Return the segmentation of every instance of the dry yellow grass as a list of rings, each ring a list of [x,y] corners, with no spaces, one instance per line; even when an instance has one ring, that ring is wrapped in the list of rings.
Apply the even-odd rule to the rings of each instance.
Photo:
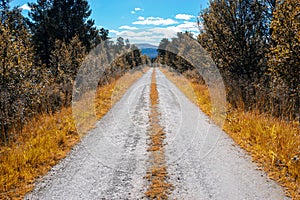
[[[253,111],[249,112],[245,112],[238,110],[233,110],[228,112],[227,118],[224,129],[240,146],[250,152],[254,161],[268,173],[269,177],[277,181],[287,189],[287,195],[295,199],[300,199],[300,141],[300,134],[299,123],[295,122],[287,122]]]
[[[159,123],[159,116],[160,114],[157,108],[158,100],[158,94],[155,75],[155,69],[152,75],[151,89],[150,90],[151,112],[149,117],[150,125],[151,129],[149,134],[150,136],[150,142],[148,150],[150,153],[150,166],[145,177],[149,182],[150,184],[145,194],[150,199],[158,199],[156,200],[168,199],[168,195],[169,195],[172,188],[172,184],[168,183],[167,178],[168,180],[168,175],[166,163],[165,158],[164,145],[165,134],[162,128]]]
[[[287,195],[295,199],[300,199],[300,126],[299,122],[287,122],[255,111],[247,112],[237,109],[232,109],[228,104],[226,121],[223,128],[233,139],[237,143],[248,152],[252,155],[253,161],[257,163],[259,167],[267,172],[270,178],[274,179],[286,188]],[[187,93],[186,89],[181,86],[188,81],[185,78],[167,70],[168,69],[161,69],[170,80],[189,98],[201,108],[204,113],[211,115],[211,104],[208,89],[205,85],[201,85],[193,82],[190,83],[195,92],[196,98],[191,98],[191,92]],[[197,98],[197,102],[193,100]]]
[[[63,108],[60,112],[50,115],[43,114],[30,121],[22,130],[22,135],[16,138],[16,141],[8,146],[0,146],[0,199],[22,199],[26,193],[32,190],[34,185],[34,181],[39,177],[47,173],[52,166],[58,163],[58,161],[66,156],[71,149],[80,139],[80,137],[76,130],[71,108]],[[107,113],[107,112],[116,101],[118,101],[130,86],[139,78],[143,75],[143,71],[135,71],[137,72],[125,74],[121,79],[126,80],[122,82],[122,89],[117,89],[113,103],[110,101],[118,81],[115,81],[98,89],[96,97],[96,106],[97,118],[100,118]],[[96,120],[92,117],[92,113],[82,113],[84,130],[88,130],[93,127]]]
[[[63,108],[60,112],[53,115],[43,115],[31,121],[23,130],[23,134],[17,138],[17,141],[10,145],[5,147],[1,147],[0,162],[0,199],[22,199],[25,193],[31,190],[33,187],[34,180],[41,175],[45,174],[48,170],[67,154],[73,145],[79,140],[72,117],[71,109]]]

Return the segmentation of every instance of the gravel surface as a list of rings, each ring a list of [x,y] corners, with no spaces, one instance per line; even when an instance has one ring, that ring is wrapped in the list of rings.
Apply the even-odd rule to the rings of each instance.
[[[150,107],[149,92],[152,70],[149,70],[144,76],[131,87],[120,101],[96,124],[96,128],[90,131],[79,144],[75,146],[68,156],[57,165],[44,177],[37,181],[34,191],[26,196],[25,199],[53,199],[57,200],[76,199],[145,199],[144,194],[147,189],[147,182],[144,178],[148,165],[147,140],[148,136]],[[166,155],[169,179],[175,188],[169,199],[231,199],[250,199],[289,199],[284,196],[283,189],[274,182],[268,179],[263,171],[258,171],[245,152],[235,145],[231,139],[215,125],[169,81],[165,77],[160,71],[156,69],[157,83],[159,95],[160,122],[166,133]]]

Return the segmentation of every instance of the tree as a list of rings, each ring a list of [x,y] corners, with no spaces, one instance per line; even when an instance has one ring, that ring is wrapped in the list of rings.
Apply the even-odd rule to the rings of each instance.
[[[116,47],[120,48],[120,49],[124,47],[125,44],[124,39],[125,38],[119,37],[117,38]]]
[[[276,7],[273,20],[271,24],[273,44],[269,57],[269,69],[272,76],[273,84],[273,88],[278,92],[274,92],[273,98],[281,104],[290,106],[277,106],[277,113],[292,113],[293,116],[299,118],[300,100],[300,81],[299,77],[300,71],[300,23],[300,2],[297,0],[287,0],[281,1],[279,0]]]
[[[85,57],[85,48],[82,44],[77,36],[74,36],[69,45],[64,42],[59,40],[56,40],[54,49],[51,53],[50,57],[51,69],[53,70],[52,74],[55,81],[52,86],[58,88],[53,91],[58,91],[58,93],[52,95],[52,98],[58,99],[60,100],[53,101],[49,99],[50,102],[56,102],[59,104],[53,106],[59,107],[64,106],[66,107],[70,105],[71,101],[73,85],[79,68]]]
[[[125,45],[126,49],[129,49],[131,45],[130,46],[130,42],[129,39],[126,39],[125,41]]]
[[[57,40],[66,41],[67,45],[76,34],[79,39],[87,50],[88,51],[102,41],[100,40],[107,38],[108,31],[102,30],[99,34],[99,32],[94,25],[94,20],[89,19],[91,12],[87,0],[38,0],[37,3],[28,4],[32,9],[29,14],[32,21],[30,24],[31,30],[33,34],[33,39],[37,54],[43,63],[50,64],[50,52],[54,50],[55,42]]]
[[[0,18],[3,24],[4,22],[4,21],[6,18],[9,8],[9,4],[10,0],[0,0]]]
[[[53,44],[55,40],[55,36],[53,34],[53,30],[52,30],[50,25],[51,23],[51,19],[49,15],[50,10],[53,2],[52,0],[37,0],[37,3],[31,3],[27,4],[31,7],[31,11],[29,12],[29,16],[32,20],[28,22],[32,33],[32,39],[36,54],[36,60],[39,61],[47,65],[49,64],[49,58],[50,53],[53,48]]]
[[[40,99],[40,95],[39,91],[41,87],[40,80],[40,69],[33,65],[33,51],[29,35],[22,16],[18,9],[8,10],[8,6],[5,11],[6,13],[6,19],[0,21],[0,101],[0,138],[2,142],[9,142],[11,135],[9,134],[13,129],[16,133],[21,128],[27,117],[34,115]]]
[[[53,4],[49,14],[52,20],[51,26],[56,37],[55,38],[66,42],[67,44],[76,34],[80,40],[83,44],[88,50],[94,45],[90,42],[98,35],[98,32],[94,26],[94,20],[88,19],[91,15],[91,11],[89,6],[87,0],[53,0]]]
[[[261,79],[263,79],[267,69],[267,61],[266,57],[269,47],[270,30],[269,25],[270,20],[269,9],[269,5],[265,1],[249,0],[212,0],[208,8],[201,13],[200,17],[203,28],[198,38],[201,45],[211,53],[212,57],[222,73],[230,93],[232,93],[231,97],[239,97],[230,101],[234,102],[240,100],[245,104],[247,108],[256,103],[256,93],[255,89]]]
[[[107,30],[103,28],[101,28],[100,31],[100,37],[102,41],[104,41],[111,38],[108,37],[109,33],[109,30]]]
[[[192,53],[192,46],[186,44],[190,41],[186,41],[184,37],[188,37],[193,38],[192,34],[187,32],[183,33],[182,32],[178,32],[176,37],[171,39],[171,42],[167,39],[162,39],[159,45],[158,49],[158,53],[157,60],[162,63],[167,65],[172,68],[181,73],[183,73],[188,70],[194,70],[195,68],[185,59],[183,55],[190,54]],[[193,52],[195,55],[200,52]],[[179,53],[182,56],[178,56]]]
[[[168,39],[164,38],[163,38],[160,43],[158,49],[158,51],[159,55],[164,56],[166,53],[166,48],[169,44],[170,43]]]

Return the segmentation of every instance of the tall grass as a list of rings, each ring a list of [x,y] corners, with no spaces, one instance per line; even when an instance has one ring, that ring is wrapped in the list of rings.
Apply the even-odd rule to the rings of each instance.
[[[228,104],[227,107],[227,114],[225,123],[223,129],[232,137],[234,141],[251,154],[254,162],[256,162],[259,167],[267,172],[270,178],[275,180],[286,188],[286,194],[294,199],[300,199],[300,124],[296,121],[290,121],[290,122],[262,113],[257,110],[254,110],[245,112],[244,109],[235,109]],[[211,106],[209,92],[207,86],[200,83],[191,81],[189,85],[193,88],[196,98],[191,98],[191,92],[187,92],[186,87],[187,80],[182,76],[177,75],[177,74],[166,69],[162,68],[163,73],[189,98],[201,108],[203,112],[210,116],[211,116]]]
[[[227,115],[227,119],[225,124],[224,129],[240,146],[248,151],[252,156],[254,161],[266,171],[269,175],[269,177],[277,181],[282,185],[286,187],[288,196],[293,197],[293,199],[300,199],[300,161],[299,163],[300,155],[300,135],[299,122],[289,122],[255,111],[250,111],[246,112],[237,109],[235,110],[230,110]]]
[[[25,193],[31,190],[35,179],[44,174],[54,165],[68,153],[71,148],[79,139],[75,127],[70,108],[63,108],[60,112],[53,115],[41,115],[30,122],[23,128],[23,133],[12,145],[1,147],[0,162],[0,199],[21,199]]]

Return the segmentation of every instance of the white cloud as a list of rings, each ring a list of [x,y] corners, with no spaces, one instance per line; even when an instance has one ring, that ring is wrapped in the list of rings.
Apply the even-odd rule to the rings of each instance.
[[[182,31],[180,32],[188,31],[192,31],[196,32],[200,30],[199,29],[196,22],[194,22],[184,21],[184,23],[177,26],[176,27]]]
[[[145,18],[141,16],[140,17],[139,15],[138,20],[143,21],[141,20],[145,20]]]
[[[158,17],[147,17],[146,19],[144,18],[139,18],[138,17],[139,21],[136,21],[131,24],[147,25],[167,25],[176,24],[179,22],[172,20],[174,19],[167,18],[169,19],[165,19]]]
[[[179,27],[175,26],[171,26],[167,27],[159,27],[147,29],[129,30],[115,31],[117,30],[110,30],[111,35],[110,36],[114,41],[119,37],[128,38],[131,44],[140,43],[147,43],[155,45],[158,45],[163,38],[168,38],[170,39],[176,37],[178,31],[179,32],[184,32]],[[199,34],[196,32],[190,31],[195,35]]]
[[[138,43],[147,43],[155,45],[158,45],[163,38],[168,38],[170,39],[176,37],[177,33],[179,32],[183,32],[187,31],[193,33],[195,37],[199,34],[199,30],[196,22],[186,21],[181,22],[183,23],[172,24],[161,27],[159,26],[155,26],[151,28],[142,28],[131,26],[127,26],[127,25],[119,27],[119,29],[117,30],[110,30],[110,37],[115,41],[117,37],[122,37],[126,39],[128,38],[131,44]],[[142,16],[138,22],[144,22],[144,23],[140,25],[149,24],[155,25],[158,24],[163,24],[161,22],[166,19],[151,17],[142,20]],[[156,21],[161,21],[159,23]]]
[[[29,4],[24,4],[18,8],[21,8],[19,9],[30,11],[32,9],[27,5]]]
[[[119,29],[124,29],[131,30],[135,30],[139,29],[136,27],[124,25],[124,26],[119,27]]]
[[[144,9],[137,7],[135,8],[133,8],[135,9],[131,11],[131,14],[135,14],[140,11],[144,11]]]
[[[162,39],[162,35],[158,33],[159,34],[154,33],[151,29],[141,29],[139,30],[126,30],[122,31],[110,30],[111,35],[110,35],[114,41],[119,37],[128,38],[131,44],[139,43],[148,43],[156,45],[158,45],[161,39]]]
[[[190,19],[195,17],[196,16],[185,14],[178,14],[174,17],[177,19],[184,20],[190,20]]]
[[[118,34],[119,32],[119,31],[112,29],[108,31],[110,32],[108,33],[113,34]]]

